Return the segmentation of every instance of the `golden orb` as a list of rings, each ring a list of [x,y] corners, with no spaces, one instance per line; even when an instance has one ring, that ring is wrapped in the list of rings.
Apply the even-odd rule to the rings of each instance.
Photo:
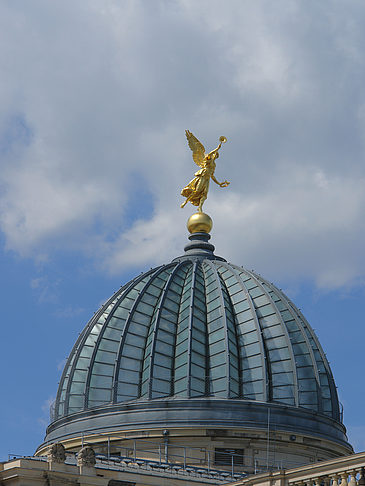
[[[220,142],[225,143],[227,142],[227,138],[224,136],[220,136],[220,139],[219,137]]]
[[[203,232],[208,233],[212,230],[213,222],[209,215],[205,213],[201,212],[197,212],[192,215],[188,220],[187,225],[188,230],[191,234],[199,232]]]

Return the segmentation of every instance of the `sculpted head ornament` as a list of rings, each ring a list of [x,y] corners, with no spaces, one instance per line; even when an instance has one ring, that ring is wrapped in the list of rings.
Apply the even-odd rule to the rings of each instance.
[[[54,443],[49,450],[47,455],[48,457],[48,461],[51,462],[60,463],[64,463],[66,459],[65,447],[64,447],[62,443]]]

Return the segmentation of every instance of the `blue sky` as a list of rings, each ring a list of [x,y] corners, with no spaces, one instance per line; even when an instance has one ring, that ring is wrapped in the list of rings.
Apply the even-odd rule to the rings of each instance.
[[[233,263],[251,267],[283,289],[301,309],[315,329],[331,363],[345,413],[345,423],[356,450],[364,450],[365,419],[361,409],[364,400],[362,347],[364,340],[363,309],[365,286],[365,167],[365,59],[365,7],[362,1],[308,1],[230,0],[223,4],[217,0],[134,1],[21,1],[0,3],[0,61],[2,76],[0,83],[0,243],[2,322],[1,381],[2,385],[0,458],[6,458],[8,453],[31,454],[42,440],[49,420],[48,407],[55,394],[64,362],[79,332],[104,300],[133,275],[180,254],[187,238],[185,224],[193,208],[180,209],[180,190],[191,178],[194,168],[184,134],[186,128],[194,132],[209,149],[215,147],[220,134],[228,138],[218,162],[216,177],[232,181],[228,189],[212,188],[205,209],[214,219],[212,238],[218,253]]]

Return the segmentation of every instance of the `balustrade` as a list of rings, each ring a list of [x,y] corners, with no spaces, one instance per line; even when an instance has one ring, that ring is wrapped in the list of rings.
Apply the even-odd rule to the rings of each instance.
[[[283,482],[290,486],[365,486],[365,472],[364,467],[360,467],[355,468],[352,466],[342,471],[338,471],[338,467],[337,465],[338,459],[335,459],[336,463],[333,464],[335,471],[331,472],[332,461],[326,461],[323,463],[316,463],[315,465],[311,465],[311,469],[315,470],[319,465],[322,469],[327,469],[327,471],[323,471],[323,473],[319,475],[316,474],[311,477],[303,478],[299,480],[289,478]],[[295,475],[290,470],[285,473],[289,476]],[[357,455],[348,457],[355,459]],[[298,473],[301,475],[303,468],[299,468],[302,470]],[[327,468],[325,466],[325,464],[329,464]],[[365,467],[365,456],[364,458],[364,465]],[[310,468],[308,465],[306,469]],[[360,454],[364,456],[364,453]]]
[[[325,461],[316,462],[300,467],[290,469],[286,468],[279,471],[273,471],[268,473],[251,475],[241,481],[234,483],[237,486],[241,485],[244,486],[365,486],[365,452],[362,452]]]

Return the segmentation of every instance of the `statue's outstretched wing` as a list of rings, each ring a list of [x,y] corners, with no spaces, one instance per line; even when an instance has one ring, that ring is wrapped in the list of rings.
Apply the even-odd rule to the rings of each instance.
[[[196,164],[200,167],[203,167],[203,164],[205,156],[205,148],[201,142],[188,130],[185,130],[186,135],[188,142],[188,144],[193,153],[193,159]]]

